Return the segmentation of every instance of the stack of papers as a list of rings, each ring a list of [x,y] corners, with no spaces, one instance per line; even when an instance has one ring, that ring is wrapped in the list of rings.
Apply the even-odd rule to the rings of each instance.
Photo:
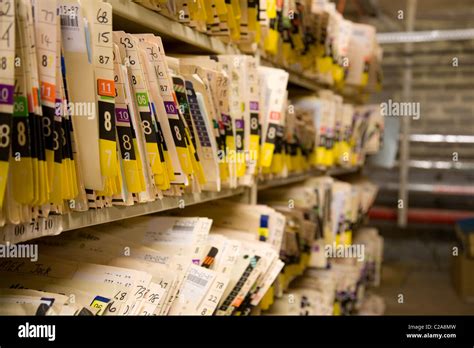
[[[366,248],[363,262],[358,261],[353,258],[338,257],[331,260],[330,268],[322,269],[309,268],[303,275],[292,282],[289,287],[281,297],[275,299],[273,305],[263,314],[268,315],[347,315],[367,313],[367,287],[379,284],[381,255],[383,247],[383,240],[375,229],[366,228],[359,230],[354,244],[363,244]],[[370,314],[383,314],[383,301],[376,306],[382,308]]]
[[[300,210],[305,213],[304,215],[316,224],[316,240],[312,241],[314,248],[319,250],[320,243],[332,244],[332,243],[348,245],[352,244],[352,233],[359,228],[363,220],[374,201],[377,193],[377,186],[364,178],[356,177],[349,178],[350,182],[340,181],[328,176],[321,176],[309,179],[302,183],[289,186],[274,188],[262,191],[259,195],[259,199],[272,207],[289,209],[292,214]],[[324,262],[317,267],[325,267],[324,259],[315,254],[315,265]]]
[[[314,134],[314,149],[310,159],[312,165],[321,168],[327,168],[337,165],[345,167],[362,166],[365,162],[366,155],[378,152],[383,142],[384,120],[379,105],[367,105],[354,107],[353,105],[343,102],[340,96],[328,90],[321,90],[318,96],[305,96],[294,100],[295,109],[302,113],[308,114],[313,120],[316,130]]]
[[[40,309],[46,314],[107,315],[245,315],[258,305],[283,268],[284,263],[279,259],[278,240],[281,240],[283,218],[272,209],[262,206],[260,213],[252,215],[262,226],[253,231],[253,221],[243,228],[227,223],[211,230],[212,221],[207,218],[165,217],[149,217],[132,219],[110,224],[104,232],[103,228],[76,230],[58,237],[49,237],[38,240],[40,252],[38,263],[31,263],[18,259],[5,259],[0,262],[0,288],[9,290],[0,290],[0,313],[5,314],[38,314]],[[243,215],[251,211],[241,206]]]

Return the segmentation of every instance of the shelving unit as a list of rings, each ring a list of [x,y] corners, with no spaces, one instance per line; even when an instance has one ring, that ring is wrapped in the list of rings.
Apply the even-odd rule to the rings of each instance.
[[[264,190],[269,188],[288,185],[303,181],[310,178],[314,176],[323,175],[323,171],[315,169],[305,173],[300,173],[284,178],[279,178],[268,180],[262,180],[258,182],[257,186],[258,190]]]
[[[259,180],[257,184],[258,190],[262,190],[274,187],[283,186],[303,181],[312,177],[326,175],[335,176],[348,174],[357,172],[359,169],[359,167],[350,167],[346,168],[342,167],[334,167],[326,170],[320,169],[313,169],[307,172],[294,174],[284,178],[278,178],[267,180]]]
[[[95,210],[90,210],[83,212],[75,212],[68,214],[62,216],[62,230],[65,231],[88,227],[92,226],[145,215],[163,212],[206,202],[243,195],[249,192],[253,188],[247,187],[239,187],[235,189],[223,189],[219,192],[211,192],[207,191],[200,193],[194,193],[186,194],[180,197],[166,197],[157,201],[124,207],[116,206]],[[358,168],[344,168],[336,167],[326,171],[316,169],[303,173],[294,174],[284,178],[260,181],[255,185],[258,190],[268,189],[268,188],[292,184],[303,181],[312,177],[326,174],[329,175],[340,175],[352,173],[358,170]]]
[[[270,180],[260,180],[252,187],[240,187],[236,189],[224,189],[220,192],[205,192],[197,194],[187,194],[180,197],[165,197],[161,200],[153,202],[123,207],[116,206],[95,210],[90,210],[83,212],[75,212],[59,216],[50,216],[54,220],[59,222],[58,232],[72,230],[111,222],[134,217],[161,212],[224,198],[235,197],[241,195],[252,204],[257,202],[257,192],[264,189],[296,183],[317,175],[338,175],[355,172],[359,168],[334,168],[327,171],[316,169],[282,178],[277,178]],[[156,34],[163,38],[166,50],[170,53],[217,54],[243,54],[236,46],[224,42],[218,38],[200,32],[128,0],[104,0],[112,5],[114,30],[122,30],[132,33],[148,32]],[[314,78],[306,76],[301,72],[286,66],[281,66],[267,57],[260,57],[261,64],[284,69],[289,72],[289,80],[291,84],[310,91],[317,91],[323,88],[331,88],[326,84],[321,83]],[[0,241],[2,236],[2,229],[0,229]]]
[[[302,73],[290,67],[284,67],[278,64],[267,57],[260,57],[260,63],[265,66],[280,68],[284,68],[289,74],[289,82],[294,85],[306,89],[310,90],[315,91],[319,90],[323,88],[330,88],[330,86],[320,82],[316,81],[315,79],[304,76]]]
[[[236,47],[226,44],[217,38],[206,35],[180,23],[143,7],[137,4],[127,0],[104,0],[112,5],[113,11],[113,20],[114,30],[124,30],[131,33],[148,32],[160,35],[166,42],[166,50],[172,50],[173,44],[180,43],[179,50],[181,54],[185,48],[182,44],[187,44],[188,52],[199,53],[230,54],[235,54],[240,52]]]
[[[243,54],[236,45],[228,44],[216,37],[211,36],[193,29],[165,16],[130,1],[126,0],[104,0],[112,5],[113,11],[113,22],[114,30],[122,30],[132,33],[138,33],[147,32],[156,34],[162,37],[165,42],[165,48],[168,53],[179,53],[183,54],[187,53],[200,54]],[[305,76],[303,72],[296,70],[292,67],[279,64],[270,57],[264,56],[260,56],[260,61],[262,65],[284,69],[289,73],[289,83],[300,88],[311,91],[316,92],[322,89],[332,89],[331,85],[317,80],[317,78]],[[343,96],[345,100],[357,104],[363,103],[363,96],[358,95],[358,90],[348,86],[342,91],[334,89],[335,92]],[[261,55],[258,51],[256,55]]]
[[[85,212],[76,212],[62,216],[62,221],[63,231],[72,230],[116,221],[175,209],[182,208],[192,205],[243,194],[248,189],[244,187],[240,187],[236,189],[224,189],[219,192],[207,192],[186,194],[180,197],[165,197],[161,200],[124,207],[115,206],[98,210],[89,210]]]
[[[327,175],[331,175],[335,176],[353,173],[360,169],[357,167],[347,168],[335,167],[326,171],[319,169],[313,169],[307,172],[294,174],[284,178],[279,178],[264,180],[259,180],[251,187],[239,187],[235,189],[223,189],[219,192],[211,192],[191,193],[178,197],[163,197],[163,199],[148,203],[136,204],[132,206],[115,206],[95,210],[91,209],[83,212],[74,212],[62,215],[51,215],[47,219],[42,218],[39,225],[44,225],[43,220],[53,220],[52,234],[108,223],[140,216],[158,213],[225,198],[242,196],[242,200],[247,200],[251,203],[256,204],[256,196],[258,191],[274,187],[283,186],[300,182],[315,176]],[[24,224],[24,231],[36,231],[38,227],[33,224]],[[16,228],[13,226],[8,226],[0,229],[0,242],[4,239],[3,233],[5,228]],[[21,241],[29,240],[33,238],[26,238]],[[34,239],[40,236],[34,235]],[[3,241],[10,241],[8,238]]]

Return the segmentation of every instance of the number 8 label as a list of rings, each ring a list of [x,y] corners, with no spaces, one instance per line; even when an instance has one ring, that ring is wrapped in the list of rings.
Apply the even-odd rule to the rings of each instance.
[[[145,135],[149,135],[153,133],[152,132],[151,126],[149,121],[146,120],[142,122],[142,127],[145,134]]]
[[[175,134],[178,141],[181,141],[182,139],[182,138],[179,127],[176,124],[174,127]]]
[[[111,131],[112,129],[111,117],[111,113],[108,111],[107,110],[104,114],[104,126],[107,131]]]
[[[6,124],[2,124],[1,126],[0,124],[0,148],[6,148],[9,146],[10,142],[10,126]]]

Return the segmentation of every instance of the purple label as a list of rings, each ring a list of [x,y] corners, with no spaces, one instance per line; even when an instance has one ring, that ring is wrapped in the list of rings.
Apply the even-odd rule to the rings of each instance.
[[[244,129],[244,120],[240,119],[236,119],[235,122],[236,129]]]
[[[249,105],[251,111],[255,111],[259,110],[259,103],[254,101],[251,101]]]
[[[178,114],[178,111],[174,102],[164,101],[164,104],[167,114]]]
[[[116,121],[119,122],[130,123],[130,119],[129,112],[127,108],[115,108],[115,113]]]
[[[229,123],[231,121],[231,117],[229,115],[223,114],[222,115],[222,119],[224,123]]]
[[[193,264],[198,265],[200,264],[200,260],[198,259],[193,259],[192,262]]]
[[[13,102],[14,86],[10,85],[2,84],[0,84],[0,104],[13,105]]]

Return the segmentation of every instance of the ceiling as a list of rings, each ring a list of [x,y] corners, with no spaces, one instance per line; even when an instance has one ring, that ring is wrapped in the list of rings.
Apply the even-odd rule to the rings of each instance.
[[[454,29],[474,28],[474,0],[417,0],[415,30]],[[398,19],[399,10],[406,11],[406,6],[407,0],[333,0],[340,8],[344,7],[343,13],[345,17],[354,21],[369,23],[376,26],[379,32],[404,31],[404,20]]]

